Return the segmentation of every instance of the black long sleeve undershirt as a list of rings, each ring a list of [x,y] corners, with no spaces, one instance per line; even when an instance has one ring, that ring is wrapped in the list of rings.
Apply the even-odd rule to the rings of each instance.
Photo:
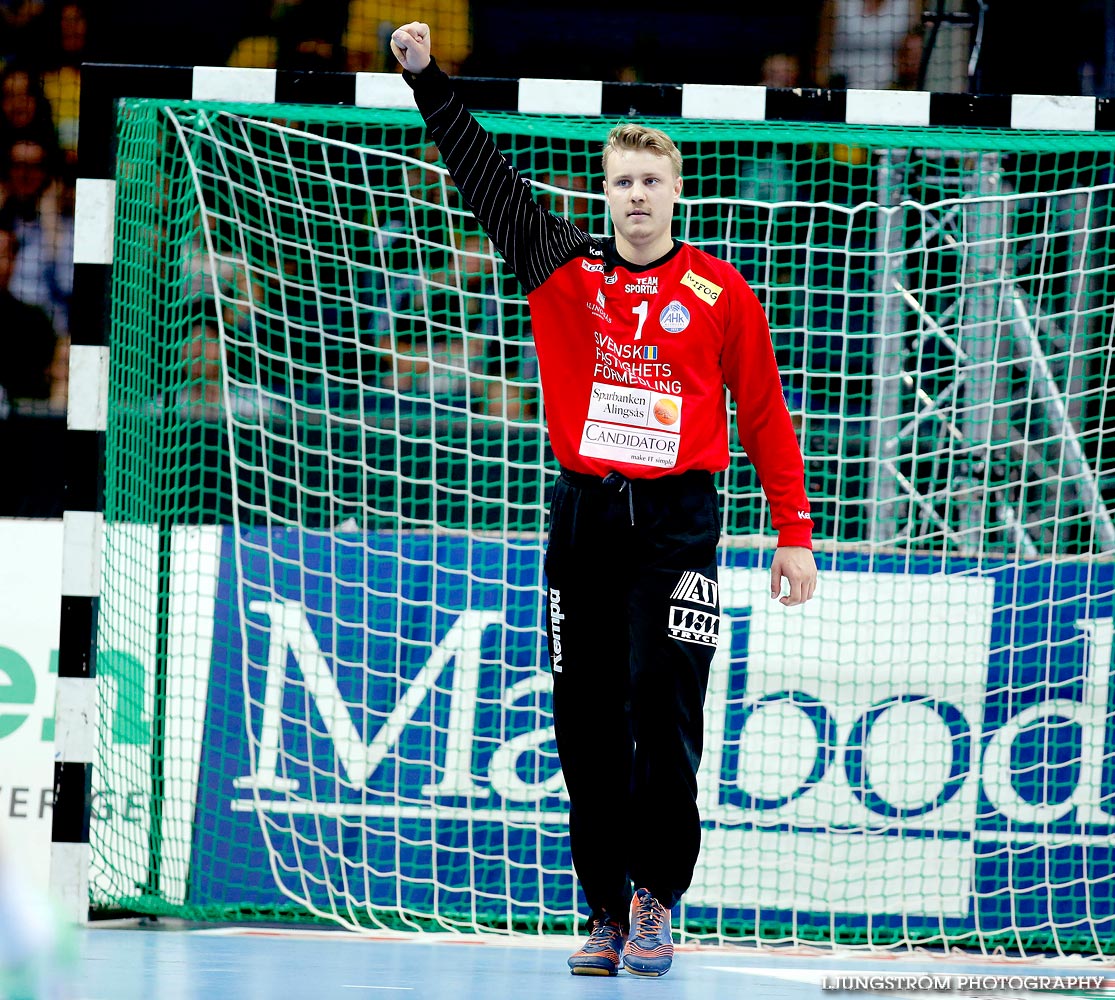
[[[420,74],[403,73],[414,92],[416,103],[427,125],[428,131],[469,209],[477,219],[528,294],[538,287],[559,267],[583,249],[591,238],[567,220],[546,210],[535,201],[526,181],[495,145],[490,136],[462,104],[446,74],[433,61]]]

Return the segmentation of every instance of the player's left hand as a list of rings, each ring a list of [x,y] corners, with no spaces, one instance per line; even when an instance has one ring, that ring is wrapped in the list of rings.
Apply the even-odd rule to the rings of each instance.
[[[814,596],[817,580],[817,569],[812,550],[798,546],[784,546],[776,549],[770,572],[771,599],[779,599],[780,603],[788,607],[804,604]],[[789,582],[790,588],[788,595],[780,596],[783,577]]]

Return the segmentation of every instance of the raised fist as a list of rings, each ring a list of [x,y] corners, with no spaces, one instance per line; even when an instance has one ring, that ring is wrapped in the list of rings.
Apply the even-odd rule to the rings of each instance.
[[[428,24],[420,22],[411,22],[396,29],[391,36],[391,49],[400,64],[408,71],[415,74],[422,72],[430,64],[431,56],[430,28]]]

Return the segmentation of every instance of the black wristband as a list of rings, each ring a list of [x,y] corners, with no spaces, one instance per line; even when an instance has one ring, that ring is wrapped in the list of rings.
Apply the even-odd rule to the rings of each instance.
[[[441,82],[448,79],[446,74],[440,68],[432,55],[428,66],[416,74],[404,69],[402,75],[407,84],[415,91],[425,91]]]

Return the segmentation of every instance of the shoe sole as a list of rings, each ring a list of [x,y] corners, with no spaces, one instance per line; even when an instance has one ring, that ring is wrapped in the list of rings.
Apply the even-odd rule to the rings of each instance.
[[[630,974],[642,977],[655,978],[663,976],[669,972],[669,969],[658,971],[643,971],[637,970],[627,964],[623,967]]]
[[[571,974],[576,975],[607,976],[616,976],[619,971],[606,968],[594,966],[575,966],[570,968]]]

